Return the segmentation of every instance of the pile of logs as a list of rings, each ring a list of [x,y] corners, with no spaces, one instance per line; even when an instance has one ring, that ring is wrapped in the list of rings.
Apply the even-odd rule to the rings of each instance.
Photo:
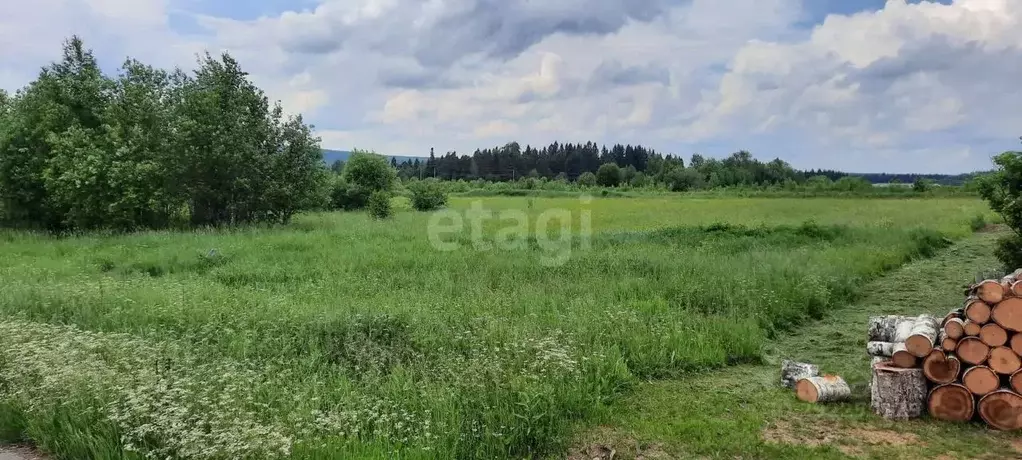
[[[869,339],[866,350],[873,358],[873,379],[870,386],[873,410],[884,417],[898,419],[920,416],[925,409],[933,418],[951,421],[968,421],[978,416],[991,427],[1002,430],[1022,430],[1022,268],[999,280],[985,280],[968,287],[966,300],[961,308],[952,311],[942,320],[926,315],[917,317],[887,316],[870,318],[868,329]]]

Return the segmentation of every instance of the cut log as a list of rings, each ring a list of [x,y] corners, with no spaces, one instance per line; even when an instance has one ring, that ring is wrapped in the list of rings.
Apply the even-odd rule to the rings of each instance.
[[[867,331],[868,341],[887,342],[895,342],[899,325],[914,323],[915,318],[895,315],[881,316],[870,317],[868,321]]]
[[[781,366],[781,385],[788,388],[794,388],[796,383],[803,378],[814,377],[819,375],[819,371],[818,366],[807,363],[802,363],[789,360],[783,360]]]
[[[991,319],[1008,331],[1017,332],[1022,331],[1022,298],[1009,298],[997,304],[993,309],[991,313]]]
[[[965,336],[977,337],[981,331],[982,325],[974,322],[970,320],[966,320],[964,324],[963,329]]]
[[[893,353],[893,348],[895,344],[891,342],[867,342],[867,353],[869,356],[890,357]]]
[[[988,304],[995,304],[1001,301],[1004,297],[1005,292],[999,281],[1000,280],[985,280],[974,287],[973,291],[979,299]]]
[[[927,379],[937,384],[945,384],[952,383],[957,379],[961,369],[961,363],[954,355],[948,356],[941,350],[934,350],[923,360],[922,370]]]
[[[975,401],[974,397],[970,391],[962,385],[958,384],[949,384],[936,387],[930,392],[928,400],[928,409],[931,416],[938,419],[948,421],[968,421],[972,419],[975,409]]]
[[[939,329],[939,323],[937,319],[931,316],[920,316],[913,324],[908,337],[905,340],[906,349],[913,355],[919,358],[926,357],[935,346],[936,341]]]
[[[941,341],[940,348],[944,351],[950,353],[955,351],[957,347],[958,341],[950,338],[944,337]]]
[[[982,419],[991,427],[999,430],[1010,431],[1022,429],[1022,396],[1008,389],[1003,389],[989,393],[980,400],[978,406],[978,411]]]
[[[1000,386],[1000,377],[992,370],[986,366],[976,366],[966,370],[962,377],[962,383],[969,391],[978,396],[982,396],[997,390]]]
[[[965,335],[965,321],[961,318],[953,318],[944,323],[943,329],[949,338],[957,340]]]
[[[997,373],[1003,375],[1012,375],[1022,367],[1022,359],[1009,348],[1001,346],[990,349],[990,355],[988,359],[987,366]]]
[[[815,403],[820,403],[838,401],[846,399],[850,397],[851,393],[850,387],[841,377],[832,375],[812,377],[799,380],[796,385],[796,393],[798,398],[803,401]]]
[[[888,357],[877,356],[873,356],[870,363],[871,367],[879,363],[887,362],[888,363],[893,366],[894,365],[890,358]]]
[[[914,368],[917,364],[918,358],[909,352],[908,351],[904,342],[895,343],[892,351],[891,360],[896,367],[905,368]]]
[[[986,323],[990,320],[992,303],[987,303],[979,299],[970,299],[965,306],[965,313],[968,320],[981,325]]]
[[[987,323],[981,327],[979,338],[986,344],[991,347],[997,347],[1005,345],[1008,340],[1008,334],[1006,330],[996,323]]]
[[[956,354],[963,363],[974,365],[980,365],[986,362],[989,356],[990,348],[977,337],[966,337],[959,341],[956,351]]]
[[[927,383],[922,369],[904,369],[881,363],[873,366],[871,386],[871,407],[875,413],[885,418],[902,420],[921,416],[926,409],[927,391]]]
[[[964,317],[964,309],[955,309],[948,312],[948,313],[941,322],[941,328],[945,325],[951,320],[956,318],[961,319]]]
[[[1015,333],[1011,338],[1009,342],[1010,346],[1015,353],[1022,356],[1022,333]]]
[[[1022,392],[1022,370],[1013,373],[1009,379],[1009,383],[1013,391],[1017,393]]]

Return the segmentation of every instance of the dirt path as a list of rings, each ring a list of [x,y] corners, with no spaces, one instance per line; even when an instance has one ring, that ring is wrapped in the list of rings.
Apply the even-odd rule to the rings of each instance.
[[[36,451],[28,447],[8,446],[0,446],[0,460],[46,460],[46,458]]]
[[[876,418],[868,408],[869,362],[864,350],[866,317],[877,314],[918,314],[926,312],[942,315],[962,300],[962,286],[978,273],[996,269],[998,263],[990,256],[997,233],[979,233],[930,259],[913,262],[867,285],[862,299],[855,304],[832,310],[829,316],[776,339],[765,352],[769,363],[755,366],[739,366],[674,381],[646,383],[618,403],[583,430],[569,456],[580,459],[630,458],[782,458],[813,459],[851,458],[1022,459],[1022,435],[992,432],[980,424],[950,424],[925,419],[896,423]],[[825,372],[841,374],[852,384],[854,397],[849,403],[821,406],[799,403],[791,393],[778,387],[778,362],[785,357],[818,363]]]

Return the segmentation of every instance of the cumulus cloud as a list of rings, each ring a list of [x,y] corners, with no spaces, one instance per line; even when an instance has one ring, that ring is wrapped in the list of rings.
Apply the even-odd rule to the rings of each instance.
[[[430,149],[467,151],[513,140],[536,145],[557,140],[644,143],[666,152],[724,154],[742,148],[761,156],[780,156],[800,166],[871,170],[959,171],[985,167],[988,155],[1014,146],[1022,120],[1017,75],[1022,74],[1022,4],[1016,0],[890,1],[879,10],[829,15],[813,24],[803,0],[318,0],[312,8],[241,19],[201,11],[204,2],[187,0],[43,0],[32,4],[11,2],[0,5],[0,85],[8,89],[26,83],[43,63],[57,56],[60,39],[78,32],[102,55],[117,60],[128,54],[159,65],[188,65],[197,50],[231,51],[269,95],[315,123],[328,148],[368,147],[396,154],[423,154]],[[186,33],[168,20],[171,14],[192,16],[199,29]]]

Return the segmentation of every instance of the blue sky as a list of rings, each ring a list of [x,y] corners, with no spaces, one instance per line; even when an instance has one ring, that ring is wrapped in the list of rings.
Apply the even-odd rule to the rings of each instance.
[[[5,2],[0,10],[0,88],[12,91],[27,84],[42,65],[58,56],[61,39],[79,33],[112,72],[126,55],[163,67],[192,67],[196,53],[230,51],[268,95],[315,124],[326,148],[368,148],[394,155],[427,155],[430,149],[463,153],[512,141],[541,145],[556,141],[646,144],[666,153],[723,156],[742,148],[765,160],[780,157],[798,167],[891,172],[961,172],[988,168],[991,155],[1016,147],[1022,131],[1022,98],[1016,76],[1022,71],[1022,2],[1011,0],[880,1],[876,0],[316,0],[208,1],[204,0],[40,0],[36,2]]]

